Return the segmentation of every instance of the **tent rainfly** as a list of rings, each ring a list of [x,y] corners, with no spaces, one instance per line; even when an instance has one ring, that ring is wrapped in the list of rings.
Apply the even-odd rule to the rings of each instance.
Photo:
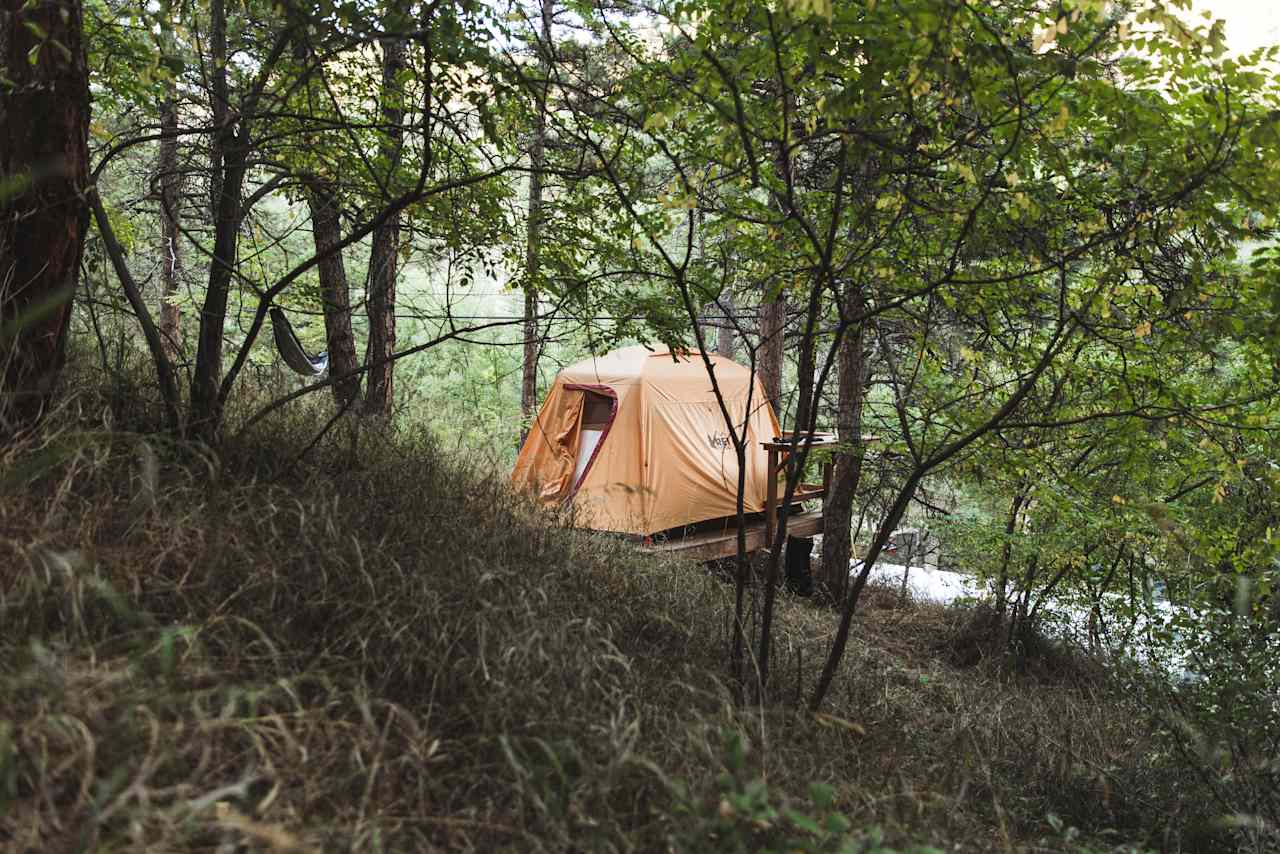
[[[645,535],[705,520],[735,515],[738,469],[735,451],[701,356],[633,346],[563,368],[557,376],[521,450],[512,475],[513,486],[534,493],[544,504],[573,503],[580,526],[591,529]],[[747,368],[720,356],[709,356],[726,406],[739,432],[745,427],[747,444],[744,506],[746,513],[762,512],[766,502],[767,456],[760,443],[778,435],[780,427],[760,384]]]

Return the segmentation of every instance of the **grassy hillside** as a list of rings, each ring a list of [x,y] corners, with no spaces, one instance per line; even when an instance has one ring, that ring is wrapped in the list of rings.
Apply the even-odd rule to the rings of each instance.
[[[1087,664],[1048,649],[1029,672],[1011,673],[981,655],[981,613],[902,602],[890,591],[875,592],[861,617],[835,693],[821,717],[806,715],[796,698],[809,688],[833,627],[832,613],[807,600],[782,599],[775,703],[768,709],[736,707],[723,680],[732,589],[699,566],[638,556],[622,542],[571,530],[570,520],[537,512],[506,489],[504,475],[439,451],[425,431],[336,431],[311,445],[324,413],[301,411],[229,441],[220,455],[154,438],[129,402],[81,395],[41,435],[1,453],[0,489],[0,849],[20,851],[121,850],[877,850],[927,845],[950,850],[1110,850],[1114,845],[1202,848],[1203,799],[1152,742],[1144,711]]]

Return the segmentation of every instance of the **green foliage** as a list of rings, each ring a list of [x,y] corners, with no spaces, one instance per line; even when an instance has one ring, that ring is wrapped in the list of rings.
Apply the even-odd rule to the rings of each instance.
[[[676,849],[710,852],[840,852],[844,854],[894,854],[899,850],[933,854],[939,850],[923,846],[901,849],[886,847],[879,827],[857,832],[850,821],[838,811],[835,789],[829,784],[814,782],[809,785],[807,801],[773,793],[764,778],[753,776],[748,763],[748,743],[740,731],[726,730],[723,736],[723,769],[717,779],[717,796],[703,801],[693,797],[686,781],[662,778],[675,797],[674,813],[681,818],[680,828],[672,841]]]
[[[164,95],[165,87],[183,72],[183,59],[169,50],[172,22],[165,14],[163,5],[128,3],[117,0],[87,0],[84,4],[84,33],[94,89],[96,113],[140,110],[150,113]],[[100,136],[102,127],[95,123],[93,136]]]

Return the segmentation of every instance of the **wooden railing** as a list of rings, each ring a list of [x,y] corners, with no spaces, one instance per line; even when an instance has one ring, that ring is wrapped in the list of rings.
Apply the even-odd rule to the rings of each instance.
[[[795,440],[790,433],[760,444],[767,452],[767,479],[765,519],[749,521],[745,531],[745,547],[748,553],[768,548],[776,527],[780,503],[779,480],[787,454],[792,453],[804,440],[804,435]],[[731,557],[738,552],[737,533],[732,518],[726,517],[721,527],[691,533],[660,543],[646,542],[644,547],[662,552],[684,554],[703,560]],[[822,483],[801,483],[792,497],[792,504],[814,500],[823,500],[824,509],[789,515],[788,520],[788,536],[806,538],[822,532],[826,499],[832,483],[832,462],[830,458],[822,463]],[[815,433],[810,449],[830,449],[839,444],[837,437],[830,433]],[[877,436],[863,435],[862,443],[879,441]]]
[[[779,475],[786,457],[804,444],[807,435],[787,432],[761,444],[768,454],[766,504],[765,508],[766,524],[766,543],[771,542],[776,528],[779,503]],[[831,456],[822,463],[822,483],[799,483],[792,497],[793,503],[822,499],[824,515],[826,498],[831,488],[833,464]],[[832,448],[840,444],[837,435],[827,432],[815,432],[809,450]],[[879,437],[874,435],[861,435],[861,441],[863,445],[880,441]]]
[[[779,474],[787,456],[803,445],[807,436],[803,434],[785,433],[761,444],[767,452],[767,479],[765,512],[766,524],[766,541],[771,542],[776,529],[779,504]],[[793,502],[823,500],[825,506],[825,498],[830,488],[832,472],[832,462],[829,457],[822,463],[822,483],[799,483],[792,497]],[[840,442],[833,433],[815,433],[809,446],[810,450],[835,447]]]

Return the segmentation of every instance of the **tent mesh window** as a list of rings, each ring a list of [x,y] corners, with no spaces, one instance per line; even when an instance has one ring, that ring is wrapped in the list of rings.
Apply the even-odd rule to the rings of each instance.
[[[607,428],[611,419],[612,407],[612,400],[608,396],[592,392],[586,392],[582,418],[582,430],[598,430],[602,431]]]

